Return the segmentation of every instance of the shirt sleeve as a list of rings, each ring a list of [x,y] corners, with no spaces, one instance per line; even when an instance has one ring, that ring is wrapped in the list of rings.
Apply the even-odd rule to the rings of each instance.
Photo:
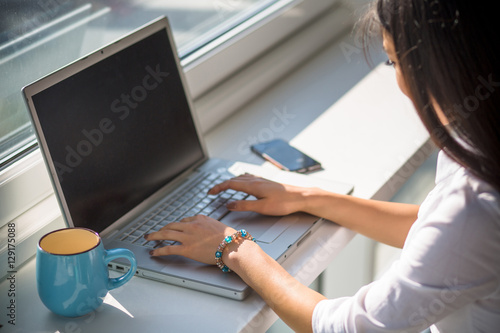
[[[419,332],[466,305],[499,292],[500,272],[498,258],[500,251],[500,235],[498,207],[498,198],[490,198],[454,189],[448,192],[437,193],[446,200],[437,200],[435,195],[433,199],[438,205],[428,204],[426,209],[415,223],[411,241],[406,243],[400,259],[378,280],[362,288],[352,297],[320,301],[313,312],[313,332]]]

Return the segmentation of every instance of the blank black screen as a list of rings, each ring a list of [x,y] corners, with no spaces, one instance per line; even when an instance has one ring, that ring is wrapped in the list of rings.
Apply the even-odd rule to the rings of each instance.
[[[194,163],[204,158],[171,45],[166,31],[162,30],[122,50],[33,96],[33,100],[50,155],[54,164],[67,206],[75,226],[85,226],[100,232]]]

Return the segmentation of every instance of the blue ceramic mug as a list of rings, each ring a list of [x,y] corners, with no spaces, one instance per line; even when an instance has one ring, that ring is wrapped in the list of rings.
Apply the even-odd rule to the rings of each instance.
[[[40,298],[46,307],[57,314],[68,317],[76,317],[85,315],[97,309],[102,303],[108,291],[123,285],[131,279],[137,268],[135,257],[131,251],[122,248],[105,250],[98,234],[91,230],[83,228],[65,228],[48,233],[40,239],[37,250],[36,265],[37,287]],[[118,258],[126,258],[131,264],[130,270],[125,274],[117,278],[109,278],[107,263]]]

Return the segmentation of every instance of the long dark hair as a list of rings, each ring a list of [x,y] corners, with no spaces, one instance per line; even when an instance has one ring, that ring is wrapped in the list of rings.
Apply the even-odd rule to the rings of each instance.
[[[364,21],[364,37],[369,36],[373,27],[379,25],[393,40],[399,63],[409,94],[422,121],[436,145],[457,162],[500,191],[500,92],[500,74],[499,70],[500,58],[500,40],[496,21],[498,13],[495,9],[495,2],[462,0],[376,0]],[[436,103],[450,122],[448,126],[442,126],[435,109]]]

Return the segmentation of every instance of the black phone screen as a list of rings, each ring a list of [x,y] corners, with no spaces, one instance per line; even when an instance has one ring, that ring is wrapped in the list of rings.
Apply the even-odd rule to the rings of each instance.
[[[276,139],[266,142],[256,144],[251,147],[252,151],[280,168],[284,170],[304,173],[309,171],[316,170],[321,168],[321,164],[301,151],[291,146],[285,141],[281,139]]]

